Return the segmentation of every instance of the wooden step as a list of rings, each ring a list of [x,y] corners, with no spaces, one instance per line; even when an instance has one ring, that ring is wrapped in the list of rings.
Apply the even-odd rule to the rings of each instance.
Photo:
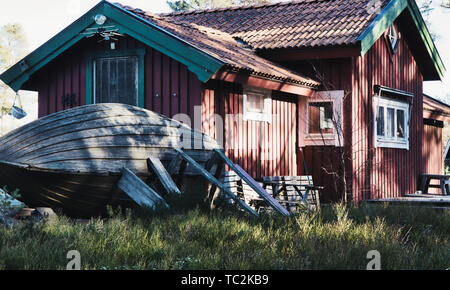
[[[162,186],[165,190],[167,194],[178,197],[181,196],[181,192],[173,180],[171,176],[167,171],[161,162],[160,159],[156,158],[150,157],[147,161],[149,171],[155,174]]]
[[[124,192],[135,202],[142,207],[146,207],[151,208],[155,210],[159,208],[170,208],[166,201],[155,191],[146,184],[128,168],[124,168],[122,172],[122,176],[118,183],[118,187]]]
[[[233,171],[244,181],[257,193],[272,207],[279,213],[285,216],[290,216],[290,213],[279,203],[257,182],[246,172],[238,165],[233,163],[221,150],[215,149],[216,154],[227,164],[229,168]]]
[[[176,148],[175,150],[180,154],[180,156],[193,166],[198,172],[200,174],[205,177],[208,181],[219,188],[226,194],[231,198],[245,210],[251,214],[258,217],[258,213],[255,211],[248,205],[242,200],[229,190],[226,187],[223,183],[218,180],[208,171],[200,165],[188,155],[184,152],[181,150]]]

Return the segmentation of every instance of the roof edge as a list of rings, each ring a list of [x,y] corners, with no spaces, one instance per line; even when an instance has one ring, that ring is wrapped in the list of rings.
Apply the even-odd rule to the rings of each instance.
[[[93,16],[98,13],[104,14],[112,21],[120,25],[121,31],[126,33],[144,43],[162,52],[172,58],[184,64],[204,83],[213,76],[225,63],[215,57],[210,55],[192,44],[182,40],[161,28],[134,14],[108,1],[103,0],[63,30],[0,75],[0,79],[2,80],[15,91],[20,90],[33,74],[86,36],[80,34],[88,27],[97,27],[93,20]]]
[[[419,30],[421,37],[425,44],[425,45],[440,78],[442,80],[444,73],[446,70],[445,66],[439,53],[432,38],[419,9],[415,2],[415,1],[408,0],[409,3],[408,8],[415,23]]]
[[[441,80],[445,71],[445,67],[428,30],[428,29],[414,0],[391,0],[377,17],[372,22],[360,36],[357,41],[361,42],[361,56],[363,56],[374,44],[381,36],[384,32],[398,17],[407,8],[420,34],[429,55],[434,65],[436,72]]]
[[[298,83],[292,83],[285,80],[276,80],[271,78],[267,78],[262,76],[234,70],[231,70],[226,67],[224,67],[217,72],[211,79],[214,79],[227,82],[238,83],[242,85],[246,85],[277,91],[293,94],[305,96],[310,97],[318,88],[319,87],[306,86],[302,84]]]
[[[361,55],[364,55],[374,44],[381,36],[384,32],[404,10],[407,6],[409,0],[391,0],[384,8],[375,18],[372,22],[363,32],[356,40],[361,42]]]
[[[424,102],[426,100],[437,103],[441,105],[446,107],[449,111],[450,113],[450,104],[444,103],[444,102],[429,95],[425,94],[423,94],[424,98]]]

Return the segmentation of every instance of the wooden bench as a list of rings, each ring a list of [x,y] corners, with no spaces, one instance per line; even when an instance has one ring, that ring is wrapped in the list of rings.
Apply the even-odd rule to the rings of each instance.
[[[283,176],[281,177],[264,177],[262,183],[260,183],[264,189],[273,189],[268,191],[272,196],[290,212],[295,212],[301,204],[306,204],[312,210],[319,208],[320,204],[318,191],[322,188],[312,185],[312,177],[310,177],[311,185],[309,184],[307,176]],[[226,171],[224,174],[224,183],[227,188],[235,194],[243,199],[253,208],[258,211],[264,207],[264,200],[246,183],[233,171]],[[307,197],[305,201],[303,200],[305,193],[307,193]]]
[[[422,174],[421,177],[421,189],[423,194],[428,194],[428,189],[431,188],[440,188],[441,190],[441,194],[445,196],[446,195],[450,195],[450,175],[427,174],[426,174]],[[431,180],[439,180],[439,184],[430,184]]]
[[[312,176],[272,176],[270,177],[263,177],[263,182],[264,188],[271,187],[273,196],[281,203],[285,205],[290,212],[295,212],[300,204],[306,204],[310,210],[315,210],[320,207],[319,192],[324,187],[314,186]]]
[[[249,185],[245,182],[233,171],[225,171],[223,179],[224,180],[224,184],[229,190],[242,199],[253,208],[257,210],[259,209],[259,205],[264,201]]]

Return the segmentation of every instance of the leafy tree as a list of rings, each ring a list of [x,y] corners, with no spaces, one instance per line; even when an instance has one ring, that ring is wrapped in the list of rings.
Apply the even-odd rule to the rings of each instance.
[[[268,3],[272,0],[175,0],[173,1],[167,0],[167,3],[172,10],[176,12],[192,10],[199,9],[203,9],[218,8],[235,6],[242,5],[246,5]]]
[[[20,24],[8,24],[0,27],[0,74],[14,64],[23,57],[24,57],[27,51],[28,43],[23,28]],[[0,136],[3,123],[3,115],[9,113],[15,94],[7,85],[0,81]]]
[[[443,0],[440,6],[440,8],[438,4],[433,7],[433,0],[416,0],[416,2],[421,12],[428,29],[429,29],[431,36],[434,41],[438,40],[441,36],[434,28],[433,30],[432,19],[432,13],[436,8],[441,9],[449,9],[450,7],[450,0]]]

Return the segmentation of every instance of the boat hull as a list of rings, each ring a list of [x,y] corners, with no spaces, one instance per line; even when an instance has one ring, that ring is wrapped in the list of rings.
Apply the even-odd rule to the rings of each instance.
[[[104,215],[108,206],[126,208],[137,206],[117,185],[121,177],[121,173],[71,173],[59,171],[43,171],[9,163],[0,162],[0,183],[10,190],[19,189],[20,200],[30,207],[50,207],[71,217],[82,218]],[[207,195],[207,187],[192,169],[187,167],[182,186],[183,195],[181,199],[186,207],[193,206],[193,200],[201,201]],[[160,189],[158,182],[154,180],[150,182],[152,176],[148,174],[136,174],[140,179],[154,188]],[[203,164],[205,159],[212,155],[212,151],[208,154],[203,154],[204,158],[196,161]],[[165,160],[163,164],[168,164],[169,160]],[[158,191],[164,197],[164,191]]]
[[[0,139],[0,186],[6,185],[9,190],[20,189],[21,200],[31,207],[49,207],[62,210],[65,214],[75,217],[84,217],[104,214],[107,205],[127,207],[134,206],[132,200],[117,187],[123,168],[127,168],[148,184],[151,176],[147,164],[148,157],[159,158],[166,168],[177,154],[175,148],[182,149],[198,163],[203,164],[213,156],[214,150],[222,148],[217,141],[176,121],[150,111],[122,104],[100,104],[80,107],[53,114],[21,127]],[[184,173],[186,177],[182,186],[183,193],[197,191],[195,182],[190,186],[185,185],[199,179],[192,165],[188,165]],[[152,187],[158,187],[158,183],[153,181]],[[206,189],[202,188],[202,194],[206,194]],[[162,189],[158,188],[158,192],[163,195]]]

